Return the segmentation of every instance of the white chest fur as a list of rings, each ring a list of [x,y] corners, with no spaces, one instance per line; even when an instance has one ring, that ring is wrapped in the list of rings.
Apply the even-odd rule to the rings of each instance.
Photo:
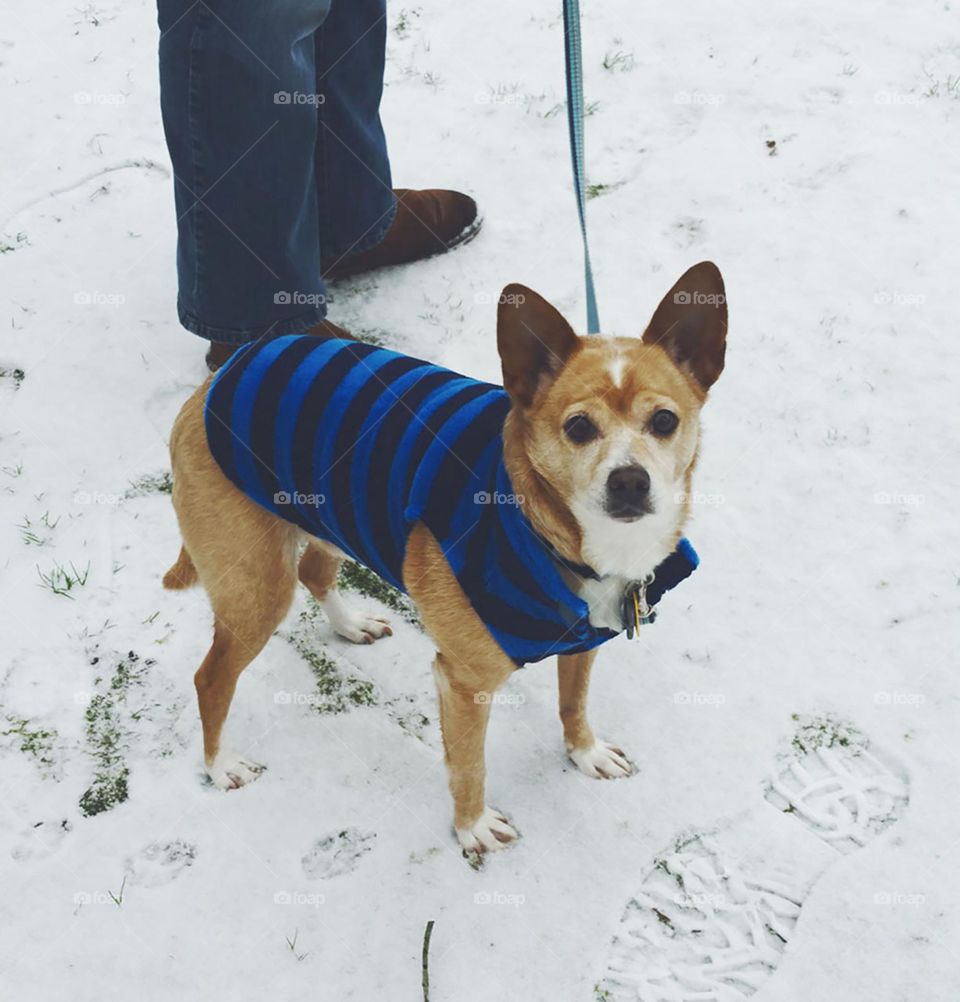
[[[624,592],[631,579],[610,575],[599,580],[577,578],[574,590],[589,607],[589,623],[596,628],[608,628],[619,632],[622,628],[622,604]]]

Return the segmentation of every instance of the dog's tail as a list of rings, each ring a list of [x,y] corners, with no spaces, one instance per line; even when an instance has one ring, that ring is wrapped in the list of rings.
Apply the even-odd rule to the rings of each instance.
[[[170,590],[179,590],[188,588],[196,584],[198,579],[196,568],[185,547],[181,547],[177,561],[167,572],[163,577],[163,587]]]

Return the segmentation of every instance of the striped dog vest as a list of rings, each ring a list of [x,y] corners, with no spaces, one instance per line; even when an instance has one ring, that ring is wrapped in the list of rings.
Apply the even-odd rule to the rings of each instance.
[[[408,534],[419,520],[434,534],[471,605],[506,654],[520,664],[588,650],[617,635],[589,624],[587,605],[565,584],[546,542],[533,530],[515,496],[503,462],[502,427],[511,402],[503,388],[472,379],[435,365],[362,342],[298,335],[251,343],[238,350],[214,378],[206,398],[205,421],[210,451],[227,477],[261,507],[330,543],[403,591],[402,569]],[[673,582],[658,574],[647,593],[651,606]],[[684,557],[685,577],[696,555]]]

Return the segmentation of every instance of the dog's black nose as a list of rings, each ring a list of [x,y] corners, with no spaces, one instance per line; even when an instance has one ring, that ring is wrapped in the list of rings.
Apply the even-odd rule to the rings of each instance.
[[[634,518],[652,511],[649,495],[651,483],[647,470],[638,463],[616,468],[610,472],[607,482],[605,507],[608,513],[615,518],[627,519]]]

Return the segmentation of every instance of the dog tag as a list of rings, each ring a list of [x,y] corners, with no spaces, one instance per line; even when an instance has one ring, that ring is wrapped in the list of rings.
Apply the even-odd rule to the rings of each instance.
[[[622,622],[628,638],[632,639],[635,633],[639,633],[640,626],[649,624],[655,621],[656,611],[646,603],[646,591],[648,586],[653,580],[653,573],[642,581],[635,582],[628,586],[624,593],[622,607]]]

